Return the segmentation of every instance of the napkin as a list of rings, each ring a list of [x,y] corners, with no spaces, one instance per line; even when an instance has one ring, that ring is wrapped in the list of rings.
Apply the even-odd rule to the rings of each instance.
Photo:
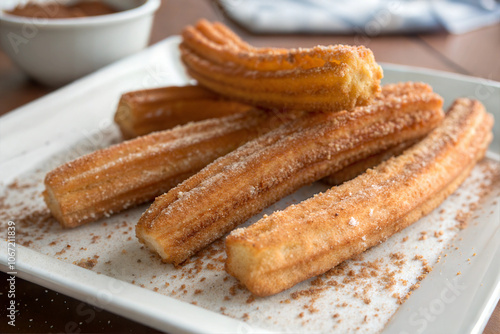
[[[391,33],[406,33],[427,32],[445,30],[454,34],[460,34],[500,22],[500,3],[496,0],[423,0],[417,1],[405,0],[257,0],[219,0],[226,13],[234,20],[249,30],[256,33],[313,33],[364,34],[370,36]]]

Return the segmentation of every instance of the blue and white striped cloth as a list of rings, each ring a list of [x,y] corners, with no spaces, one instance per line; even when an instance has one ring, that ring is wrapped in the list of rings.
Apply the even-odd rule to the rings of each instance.
[[[219,0],[229,16],[249,30],[258,33],[313,33],[364,34],[370,36],[391,33],[405,33],[426,32],[444,30],[454,34],[460,34],[500,22],[500,3],[496,0]]]

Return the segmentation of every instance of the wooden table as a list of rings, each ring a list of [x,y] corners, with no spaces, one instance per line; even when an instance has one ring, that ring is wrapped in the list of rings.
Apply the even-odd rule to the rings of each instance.
[[[179,34],[185,25],[194,23],[201,18],[223,21],[231,27],[244,39],[255,46],[309,47],[319,44],[363,44],[372,49],[378,61],[416,66],[475,76],[493,80],[500,81],[500,24],[462,35],[454,36],[443,32],[434,34],[418,35],[365,36],[307,35],[256,35],[249,33],[226,18],[220,10],[217,4],[208,0],[169,0],[164,2],[157,13],[152,34],[151,43],[155,43],[171,35]],[[28,282],[18,279],[17,286],[19,307],[20,311],[16,328],[5,328],[5,316],[1,312],[0,332],[131,332],[153,333],[157,331],[60,294]],[[18,69],[12,63],[4,53],[0,52],[0,115],[8,112],[31,101],[51,92],[52,90],[31,81]],[[500,333],[500,303],[496,308],[484,332],[489,334]],[[0,280],[4,283],[7,275],[0,273]],[[5,289],[0,298],[6,298]]]

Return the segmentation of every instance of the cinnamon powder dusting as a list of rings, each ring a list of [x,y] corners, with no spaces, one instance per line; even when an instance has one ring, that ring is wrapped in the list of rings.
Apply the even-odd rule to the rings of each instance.
[[[382,330],[385,323],[401,304],[407,300],[436,263],[447,245],[452,249],[452,241],[459,230],[475,224],[475,214],[481,206],[480,200],[500,188],[500,164],[487,160],[479,163],[470,179],[445,203],[426,218],[356,258],[346,261],[326,272],[277,295],[266,298],[256,298],[224,271],[225,256],[223,239],[217,240],[177,268],[162,262],[157,256],[153,256],[135,239],[133,230],[135,223],[147,206],[140,207],[72,230],[62,229],[46,208],[41,196],[43,189],[42,182],[45,172],[34,173],[33,177],[20,179],[3,188],[0,198],[0,229],[4,229],[9,220],[16,222],[16,241],[38,252],[84,268],[107,275],[198,306],[244,321],[248,325],[284,331],[332,331],[340,333],[348,331],[373,329]],[[438,251],[427,250],[423,245],[428,244]],[[456,274],[463,272],[464,268],[457,268]],[[473,261],[475,254],[473,250],[469,255]],[[422,236],[428,237],[419,241]]]

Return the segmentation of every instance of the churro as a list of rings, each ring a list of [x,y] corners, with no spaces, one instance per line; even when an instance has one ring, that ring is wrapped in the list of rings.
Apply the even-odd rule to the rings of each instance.
[[[244,42],[224,25],[220,23],[212,23],[201,19],[196,25],[185,28],[182,34],[183,39],[180,45],[181,57],[190,75],[197,80],[199,84],[226,97],[256,106],[268,108],[291,109],[306,111],[341,111],[368,104],[380,90],[381,67],[376,63],[372,51],[362,46],[348,46],[342,45],[322,46],[306,49],[255,48]]]
[[[290,113],[284,114],[259,110],[252,110],[247,112],[216,119],[212,119],[177,127],[173,129],[155,133],[118,144],[92,153],[65,164],[48,173],[45,179],[44,199],[52,213],[63,227],[73,227],[93,221],[128,208],[154,199],[198,171],[217,158],[235,149],[248,141],[272,130],[289,121],[294,115]]]

